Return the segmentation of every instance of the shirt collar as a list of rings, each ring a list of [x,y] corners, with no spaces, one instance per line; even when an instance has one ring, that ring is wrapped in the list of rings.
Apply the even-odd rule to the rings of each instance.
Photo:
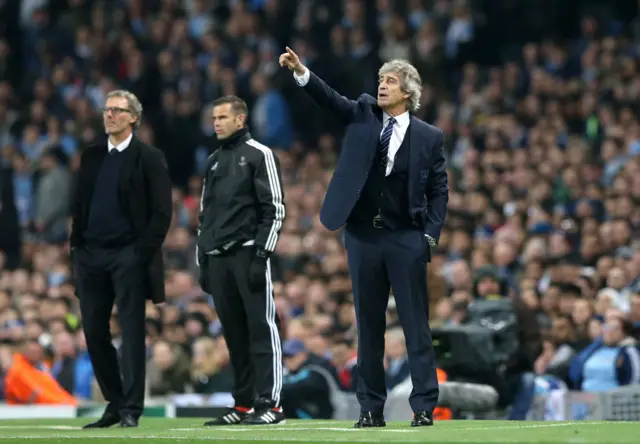
[[[395,117],[396,123],[398,127],[404,127],[409,125],[410,121],[410,115],[408,111],[405,111],[405,112]],[[385,112],[383,110],[383,123],[385,126],[388,120],[389,120],[391,116],[390,116]]]
[[[108,141],[108,151],[110,152],[111,150],[116,149],[120,152],[124,151],[130,144],[133,136],[133,134],[130,134],[129,137],[119,144],[117,146],[112,143],[110,139]]]

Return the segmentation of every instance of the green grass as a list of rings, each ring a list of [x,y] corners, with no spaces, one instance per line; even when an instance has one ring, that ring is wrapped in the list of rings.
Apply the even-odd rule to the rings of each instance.
[[[439,422],[432,428],[411,428],[408,422],[388,424],[386,428],[358,430],[352,428],[354,422],[334,421],[288,421],[285,425],[267,426],[232,426],[220,428],[202,428],[203,419],[174,419],[142,418],[139,428],[131,429],[81,430],[81,426],[92,420],[86,418],[69,420],[0,420],[0,441],[29,443],[100,444],[112,444],[124,442],[140,442],[149,443],[173,441],[179,444],[200,443],[206,441],[244,444],[282,442],[303,442],[309,444],[336,442],[369,443],[479,443],[584,444],[630,444],[640,442],[640,423],[624,422],[522,422],[500,421],[453,421]]]

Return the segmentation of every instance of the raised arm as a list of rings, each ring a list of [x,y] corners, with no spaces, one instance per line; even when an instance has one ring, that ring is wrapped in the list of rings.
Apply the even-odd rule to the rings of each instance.
[[[280,56],[279,61],[280,65],[293,71],[295,81],[323,108],[338,116],[346,124],[352,121],[357,106],[356,102],[343,96],[338,93],[301,63],[295,52],[286,46],[286,52]]]

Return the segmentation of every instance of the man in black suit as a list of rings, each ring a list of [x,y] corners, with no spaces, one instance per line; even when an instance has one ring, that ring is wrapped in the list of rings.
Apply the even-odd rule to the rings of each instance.
[[[288,48],[280,57],[280,64],[293,71],[296,82],[321,106],[347,125],[341,153],[321,210],[320,219],[327,229],[334,231],[346,224],[345,243],[353,286],[355,308],[358,327],[358,374],[357,397],[361,406],[361,415],[355,427],[385,427],[383,412],[387,394],[383,363],[387,305],[392,287],[398,313],[405,335],[413,388],[409,401],[414,412],[413,426],[430,426],[439,395],[434,352],[428,322],[428,302],[425,264],[430,261],[430,249],[436,245],[446,216],[448,197],[448,182],[445,166],[442,131],[418,119],[411,114],[418,109],[422,85],[416,68],[404,60],[391,60],[380,67],[377,99],[367,94],[361,95],[356,102],[343,97],[305,67],[292,49]]]
[[[157,304],[165,301],[164,282],[164,269],[161,248],[169,228],[172,216],[171,184],[165,158],[161,151],[138,140],[133,134],[133,129],[139,126],[143,108],[137,97],[128,91],[119,90],[109,93],[102,112],[108,143],[89,146],[82,155],[73,210],[70,240],[72,259],[87,346],[98,383],[105,398],[109,403],[103,416],[96,422],[89,424],[84,428],[104,428],[119,423],[123,427],[136,427],[143,410],[145,383],[145,306],[147,298]],[[121,361],[119,366],[116,350],[112,344],[109,323],[114,301],[118,309],[118,317],[122,332]]]

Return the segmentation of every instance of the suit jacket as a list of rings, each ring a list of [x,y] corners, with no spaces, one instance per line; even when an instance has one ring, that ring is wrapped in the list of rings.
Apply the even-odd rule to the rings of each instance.
[[[379,139],[383,124],[382,119],[383,114],[374,97],[363,93],[356,102],[340,95],[318,77],[311,72],[309,81],[303,88],[319,105],[332,113],[348,125],[337,166],[327,191],[320,215],[321,221],[326,228],[333,231],[345,224],[361,193],[366,181],[379,144]],[[408,177],[409,211],[413,221],[423,228],[425,234],[438,239],[446,217],[448,198],[448,181],[443,150],[443,138],[442,131],[411,115],[411,123],[405,137],[409,137],[410,161]]]
[[[172,215],[172,187],[164,154],[159,149],[143,143],[134,136],[131,143],[124,151],[125,156],[119,178],[119,200],[125,213],[130,219],[138,237],[136,248],[147,265],[150,291],[146,297],[156,303],[165,302],[164,267],[161,248],[170,226]],[[86,227],[95,182],[101,165],[108,151],[107,144],[90,145],[82,154],[72,214],[72,224],[70,238],[71,249],[82,246],[82,234]]]

